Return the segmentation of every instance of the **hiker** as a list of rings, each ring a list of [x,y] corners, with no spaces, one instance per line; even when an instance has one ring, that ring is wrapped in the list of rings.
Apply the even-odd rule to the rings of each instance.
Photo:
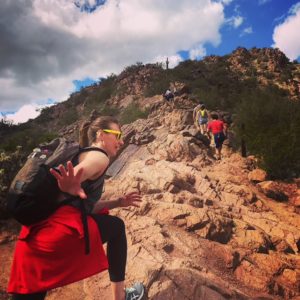
[[[135,192],[130,193],[114,200],[101,200],[104,176],[109,163],[109,158],[114,157],[123,144],[120,128],[117,119],[110,117],[100,117],[91,122],[85,122],[80,130],[80,143],[82,147],[92,146],[103,150],[108,156],[98,151],[90,151],[81,153],[72,163],[68,162],[66,167],[59,165],[58,170],[50,169],[51,174],[56,178],[61,191],[60,198],[79,196],[78,201],[84,201],[85,206],[89,213],[87,219],[90,244],[90,254],[84,254],[85,242],[83,235],[83,223],[81,219],[81,213],[76,202],[61,206],[47,219],[30,226],[23,226],[16,244],[11,274],[8,286],[8,293],[13,293],[12,300],[41,300],[45,298],[48,290],[66,285],[86,278],[107,269],[110,277],[113,300],[142,299],[145,290],[141,283],[137,283],[131,288],[124,290],[125,271],[127,255],[127,243],[124,223],[119,217],[108,215],[108,209],[119,207],[134,206],[138,207],[141,201],[141,196]],[[103,248],[103,243],[107,243],[107,258]]]
[[[221,160],[221,155],[222,145],[225,139],[224,129],[224,125],[223,121],[219,120],[218,115],[214,113],[212,114],[211,115],[212,119],[213,120],[208,123],[208,128],[207,126],[208,133],[211,132],[212,132],[214,139],[215,145],[217,152],[217,159]]]
[[[201,101],[193,110],[193,117],[194,123],[198,129],[197,125],[197,121],[196,118],[198,111],[203,104]]]
[[[197,127],[201,134],[206,134],[207,132],[208,114],[205,105],[202,104],[197,112],[196,117],[196,121],[198,126]]]
[[[174,95],[169,88],[168,88],[164,94],[164,98],[169,102],[174,99]]]

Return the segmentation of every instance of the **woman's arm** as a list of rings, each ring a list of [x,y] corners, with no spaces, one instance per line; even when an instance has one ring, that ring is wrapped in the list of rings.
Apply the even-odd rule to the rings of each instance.
[[[92,213],[97,213],[103,209],[103,208],[112,209],[119,207],[120,199],[118,198],[119,199],[111,200],[103,200],[99,199],[94,206]]]
[[[132,206],[139,207],[141,201],[141,195],[137,192],[133,192],[128,194],[127,194],[115,200],[103,200],[99,199],[96,203],[93,209],[93,213],[97,213],[102,210],[100,209],[106,208],[111,209],[119,207],[125,207]]]
[[[81,187],[82,182],[88,179],[92,180],[98,177],[103,174],[107,167],[109,162],[108,158],[103,154],[99,152],[93,151],[82,153],[79,164],[75,167],[73,167],[72,163],[69,161],[66,168],[62,165],[58,166],[59,173],[54,169],[50,169],[51,174],[57,179],[58,185],[62,192],[67,193],[71,195],[78,196],[83,199],[87,197],[84,191]]]
[[[68,160],[67,165],[66,169],[63,165],[58,166],[59,172],[54,169],[50,169],[50,173],[57,179],[58,185],[61,191],[65,193],[67,193],[74,196],[78,196],[83,199],[86,199],[87,197],[84,191],[81,187],[83,169],[77,169],[77,171],[75,175],[74,170],[72,163],[69,161]]]
[[[93,180],[97,178],[103,174],[107,168],[109,164],[109,158],[104,154],[100,152],[96,151],[89,151],[82,153],[79,157],[79,161],[78,165],[74,167],[74,171],[75,175],[77,173],[79,169],[83,169],[82,177],[81,178],[81,182],[88,180]]]

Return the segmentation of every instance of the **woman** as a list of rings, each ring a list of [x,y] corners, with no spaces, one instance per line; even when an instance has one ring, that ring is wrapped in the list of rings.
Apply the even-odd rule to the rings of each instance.
[[[100,200],[102,192],[105,172],[109,164],[109,158],[115,156],[123,143],[119,124],[117,120],[111,117],[100,117],[91,123],[87,122],[83,125],[80,131],[80,143],[82,147],[93,146],[104,151],[89,151],[81,153],[74,161],[74,169],[72,163],[68,161],[66,170],[61,164],[58,169],[60,173],[52,169],[51,174],[56,177],[59,187],[62,192],[60,199],[66,198],[65,193],[82,198],[86,208],[91,214],[88,218],[88,228],[90,240],[90,253],[85,256],[85,248],[84,233],[80,210],[76,207],[80,204],[75,202],[70,205],[65,205],[56,210],[48,219],[30,226],[23,226],[16,246],[11,275],[8,288],[8,292],[13,294],[13,300],[41,300],[45,298],[47,291],[91,276],[108,268],[111,284],[113,300],[141,299],[144,293],[143,284],[136,284],[124,292],[124,286],[127,249],[127,245],[124,222],[117,217],[108,215],[108,210],[116,207],[139,206],[142,197],[137,193],[131,193],[115,200],[104,201]],[[107,256],[106,258],[102,244],[107,242]]]
[[[199,129],[201,134],[206,134],[207,132],[208,114],[205,105],[202,104],[199,109],[197,115],[197,121],[199,126],[198,129]]]

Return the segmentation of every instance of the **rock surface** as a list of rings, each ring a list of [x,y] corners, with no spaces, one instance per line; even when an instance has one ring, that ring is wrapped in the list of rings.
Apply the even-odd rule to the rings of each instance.
[[[145,284],[147,293],[145,299],[162,300],[170,299],[190,300],[209,299],[213,300],[234,299],[299,299],[300,281],[300,219],[295,204],[299,196],[299,182],[285,187],[289,190],[293,187],[293,193],[284,193],[288,200],[279,202],[265,192],[267,183],[256,185],[249,174],[253,169],[247,159],[225,147],[222,161],[215,160],[213,150],[203,140],[198,138],[192,124],[191,112],[177,108],[168,112],[168,106],[158,112],[154,110],[151,118],[137,121],[124,127],[126,145],[121,154],[113,163],[108,171],[110,178],[106,181],[104,198],[110,199],[136,189],[144,196],[140,208],[115,209],[110,213],[122,218],[126,223],[128,242],[128,261],[125,284],[129,285],[135,281],[141,281]],[[111,295],[107,271],[90,278],[49,292],[47,299],[83,300],[110,299]],[[1,227],[0,244],[1,271],[0,276],[0,299],[9,299],[5,291],[8,278],[14,244],[18,229],[11,221],[4,221]]]

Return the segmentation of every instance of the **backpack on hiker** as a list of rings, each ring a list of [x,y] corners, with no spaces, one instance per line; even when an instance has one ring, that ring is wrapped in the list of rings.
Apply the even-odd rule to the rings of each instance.
[[[7,210],[17,221],[23,225],[31,225],[41,221],[49,217],[60,206],[71,202],[72,195],[67,200],[58,201],[58,197],[61,192],[56,179],[50,172],[49,169],[57,167],[61,164],[65,165],[67,161],[72,161],[78,155],[83,152],[94,150],[103,152],[107,155],[102,149],[90,147],[86,148],[81,148],[77,142],[69,141],[63,138],[57,138],[48,143],[42,144],[31,153],[28,157],[27,161],[17,174],[13,180],[7,195]]]
[[[200,108],[197,113],[196,119],[197,119],[199,125],[206,124],[208,121],[208,114],[206,109],[202,109]]]

